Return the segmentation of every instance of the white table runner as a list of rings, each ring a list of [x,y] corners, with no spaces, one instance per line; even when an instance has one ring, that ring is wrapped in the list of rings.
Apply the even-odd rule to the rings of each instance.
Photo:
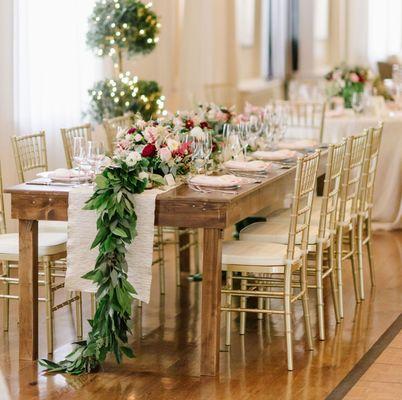
[[[91,245],[97,233],[96,226],[97,215],[95,211],[82,210],[94,190],[90,187],[79,187],[73,189],[69,194],[68,221],[67,266],[65,289],[96,293],[96,286],[89,280],[81,278],[83,275],[94,268],[98,252],[98,248],[90,250]],[[133,242],[127,249],[128,279],[135,289],[137,293],[134,297],[146,303],[149,302],[152,277],[152,267],[154,232],[154,222],[155,200],[156,196],[164,191],[158,189],[153,189],[134,196],[134,200],[137,217],[137,235]]]

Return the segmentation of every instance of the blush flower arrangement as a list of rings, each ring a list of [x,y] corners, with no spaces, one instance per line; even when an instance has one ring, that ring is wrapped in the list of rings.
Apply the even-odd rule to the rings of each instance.
[[[361,66],[350,67],[344,64],[336,67],[324,76],[328,82],[327,93],[328,97],[341,96],[344,100],[345,108],[352,108],[352,97],[354,92],[363,92],[366,84],[372,79],[372,74],[369,69]]]

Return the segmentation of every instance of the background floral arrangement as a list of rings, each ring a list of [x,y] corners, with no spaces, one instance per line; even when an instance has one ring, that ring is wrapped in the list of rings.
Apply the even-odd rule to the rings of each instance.
[[[325,78],[329,83],[327,90],[328,97],[339,96],[343,97],[346,108],[352,108],[352,97],[354,92],[363,92],[366,84],[372,78],[371,71],[367,68],[359,66],[354,67],[350,67],[345,64],[338,66],[325,75]]]

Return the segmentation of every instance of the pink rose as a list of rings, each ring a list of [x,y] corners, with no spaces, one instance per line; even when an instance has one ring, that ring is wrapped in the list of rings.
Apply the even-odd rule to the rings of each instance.
[[[141,134],[137,134],[134,136],[134,140],[137,142],[141,141],[142,140],[142,136]]]
[[[360,81],[359,77],[356,73],[352,72],[350,75],[350,80],[355,83],[359,82]]]
[[[172,154],[170,150],[166,147],[164,147],[159,150],[159,155],[162,161],[164,162],[168,162],[172,158]]]

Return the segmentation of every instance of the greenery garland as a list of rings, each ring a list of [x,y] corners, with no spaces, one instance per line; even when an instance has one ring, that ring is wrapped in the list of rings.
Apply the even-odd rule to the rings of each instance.
[[[130,73],[126,71],[126,74],[120,74],[118,79],[107,79],[96,82],[94,86],[88,90],[90,98],[90,109],[89,114],[96,122],[101,123],[103,119],[117,117],[131,111],[136,114],[139,113],[146,120],[160,116],[164,107],[164,102],[165,98],[161,93],[161,89],[157,82],[140,80],[136,77],[132,77]]]
[[[130,357],[134,356],[132,349],[127,347],[128,335],[131,331],[129,325],[134,289],[127,279],[126,247],[133,241],[137,234],[136,229],[137,216],[135,210],[132,195],[141,193],[146,189],[147,179],[140,179],[140,173],[148,168],[149,161],[145,157],[133,166],[129,166],[123,161],[118,162],[115,166],[106,168],[96,179],[96,190],[86,204],[85,209],[90,210],[96,210],[98,215],[97,224],[98,233],[92,245],[92,249],[98,246],[99,252],[94,269],[83,276],[98,286],[96,294],[97,309],[93,320],[89,321],[92,329],[87,340],[76,343],[77,347],[62,361],[58,363],[48,360],[42,360],[38,362],[50,372],[64,372],[75,375],[98,370],[109,352],[113,352],[117,362],[121,362],[123,355]]]
[[[108,56],[116,57],[121,50],[126,50],[129,56],[140,54],[146,54],[152,51],[155,47],[159,40],[158,36],[160,27],[157,16],[150,8],[152,3],[145,4],[138,0],[103,0],[96,3],[92,14],[89,20],[89,30],[87,34],[87,42],[90,48],[96,49],[96,53],[100,56]]]

